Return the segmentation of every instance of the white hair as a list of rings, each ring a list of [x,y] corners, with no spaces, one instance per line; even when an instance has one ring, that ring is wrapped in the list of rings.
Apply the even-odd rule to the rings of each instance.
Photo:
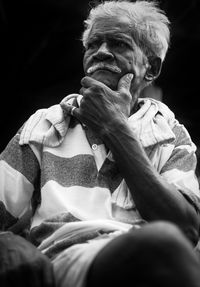
[[[159,9],[156,1],[138,1],[134,2],[124,1],[106,1],[99,4],[95,7],[91,9],[88,17],[85,21],[85,29],[82,36],[82,41],[85,48],[93,25],[97,19],[104,19],[114,17],[122,17],[128,19],[131,30],[132,35],[134,40],[147,56],[157,56],[164,60],[166,54],[169,46],[170,36],[169,26],[170,22],[163,10]]]

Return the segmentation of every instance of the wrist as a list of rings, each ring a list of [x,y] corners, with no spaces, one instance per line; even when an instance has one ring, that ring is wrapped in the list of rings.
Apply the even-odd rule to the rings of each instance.
[[[107,140],[111,137],[119,136],[118,135],[119,133],[127,129],[128,127],[128,119],[124,117],[124,118],[117,119],[113,120],[113,119],[107,123],[102,128],[101,132],[100,132],[102,140]]]

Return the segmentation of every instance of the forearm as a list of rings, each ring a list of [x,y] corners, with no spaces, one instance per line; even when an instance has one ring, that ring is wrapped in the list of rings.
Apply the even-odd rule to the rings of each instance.
[[[186,233],[188,237],[192,238],[197,236],[198,222],[197,214],[194,208],[174,186],[169,184],[159,174],[152,165],[143,148],[130,129],[126,121],[122,121],[119,123],[110,125],[104,132],[102,136],[105,143],[110,149],[127,184],[131,193],[138,210],[143,218],[149,221],[162,219],[163,220],[168,220],[177,224]]]

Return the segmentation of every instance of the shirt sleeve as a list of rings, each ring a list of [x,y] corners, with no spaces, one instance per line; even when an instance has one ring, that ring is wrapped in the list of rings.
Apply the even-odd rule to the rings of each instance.
[[[168,160],[162,168],[161,175],[170,183],[175,185],[176,187],[190,203],[194,206],[196,210],[200,211],[200,196],[199,185],[197,177],[195,172],[196,170],[197,162],[196,151],[196,147],[192,141],[186,129],[183,125],[177,124],[173,129],[174,135],[175,133],[176,138],[174,142],[174,148]]]
[[[27,210],[31,208],[31,201],[35,188],[38,183],[38,179],[40,171],[40,167],[37,158],[29,145],[19,145],[20,132],[14,136],[8,144],[4,151],[0,155],[0,230],[5,230],[10,227],[17,222],[17,221]]]

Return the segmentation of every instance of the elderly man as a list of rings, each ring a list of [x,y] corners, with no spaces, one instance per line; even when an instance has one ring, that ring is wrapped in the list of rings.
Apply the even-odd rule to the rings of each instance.
[[[1,172],[0,197],[4,214],[9,214],[9,224],[21,218],[31,204],[34,205],[29,238],[52,262],[57,286],[126,286],[130,283],[134,286],[200,286],[200,275],[198,261],[192,248],[198,242],[200,197],[199,188],[195,173],[196,162],[195,148],[184,126],[180,124],[165,104],[149,98],[140,99],[139,95],[143,88],[152,83],[159,75],[169,45],[169,20],[154,2],[138,1],[133,3],[124,1],[111,1],[102,3],[91,9],[82,38],[85,51],[83,62],[85,76],[81,81],[82,87],[79,94],[72,94],[65,97],[61,103],[46,109],[39,110],[29,118],[17,135],[12,139],[1,156]],[[37,206],[31,198],[36,198]]]

